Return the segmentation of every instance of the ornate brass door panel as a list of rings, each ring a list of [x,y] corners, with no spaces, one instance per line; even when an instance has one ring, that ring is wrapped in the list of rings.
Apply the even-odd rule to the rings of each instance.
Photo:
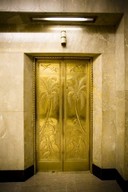
[[[71,171],[82,170],[89,170],[89,139],[90,105],[90,85],[91,69],[89,60],[48,60],[38,60],[36,67],[37,76],[36,81],[37,81],[36,102],[37,109],[36,112],[37,116],[36,127],[36,139],[37,161],[37,170],[41,171],[58,170]]]

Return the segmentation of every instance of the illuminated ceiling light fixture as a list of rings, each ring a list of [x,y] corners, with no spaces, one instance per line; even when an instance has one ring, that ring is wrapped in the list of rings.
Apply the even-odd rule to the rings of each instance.
[[[94,22],[94,18],[92,17],[35,17],[31,19],[34,21],[52,21],[55,22],[53,21],[60,22]]]

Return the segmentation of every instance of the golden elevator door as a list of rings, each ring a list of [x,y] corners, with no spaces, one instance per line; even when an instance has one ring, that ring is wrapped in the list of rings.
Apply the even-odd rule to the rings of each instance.
[[[90,79],[91,69],[89,60],[47,60],[38,60],[36,64],[36,105],[36,141],[37,163],[37,171],[80,171],[89,170],[89,139],[90,105]]]

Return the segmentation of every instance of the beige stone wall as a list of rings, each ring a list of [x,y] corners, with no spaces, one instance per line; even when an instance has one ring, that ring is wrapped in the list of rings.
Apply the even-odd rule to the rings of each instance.
[[[128,26],[127,28],[128,24],[128,4],[126,0],[125,1],[125,5],[126,3],[125,10],[125,15],[124,19],[125,17],[124,22],[125,25],[124,30],[124,39],[125,41],[124,40],[125,54],[125,160],[124,158],[125,162],[125,178],[128,179]]]
[[[19,53],[15,53],[3,52],[4,53],[0,53],[0,170],[19,170],[24,168],[24,133],[23,128],[24,124],[23,101],[23,54]]]
[[[34,115],[35,115],[34,111],[35,107],[34,98],[35,97],[34,92],[34,85],[35,87],[34,76],[36,74],[32,74],[34,73],[33,64],[34,62],[32,58],[27,56],[28,55],[24,55],[24,129],[23,127],[24,131],[24,168],[27,168],[33,165],[34,159],[34,134],[35,124],[34,119],[35,119]]]
[[[125,66],[124,47],[124,19],[122,19],[116,33],[116,97],[117,95],[116,104],[117,104],[116,109],[116,167],[118,171],[119,171],[121,175],[124,175],[124,158],[125,148],[124,144],[125,136]]]
[[[103,66],[102,73],[103,77],[102,75],[102,136],[102,166],[105,168],[111,168],[115,166],[115,145],[116,125],[116,98],[115,87],[116,83],[115,78],[116,73],[115,72],[116,67],[115,66],[115,42],[113,42],[113,49],[112,46],[108,53],[103,54],[102,62]],[[112,45],[111,42],[113,41],[109,42],[107,43]]]
[[[98,166],[101,167],[102,167],[102,117],[103,119],[102,114],[102,55],[99,56],[93,59],[93,163]]]
[[[94,0],[70,0],[72,1],[66,0],[17,0],[1,0],[0,5],[0,11],[20,11],[41,12],[95,12],[100,13],[107,12],[111,13],[112,11],[113,13],[122,11],[123,9],[124,4],[122,0],[97,0],[97,2]]]
[[[65,48],[62,47],[60,41],[60,29],[56,27],[51,26],[41,33],[0,33],[0,51],[4,53],[10,54],[10,55],[17,51],[16,55],[17,54],[31,53],[49,53],[53,53],[57,55],[70,54],[74,55],[78,54],[97,55],[94,60],[93,77],[94,75],[94,96],[93,101],[94,101],[93,124],[93,163],[101,167],[109,168],[114,167],[115,163],[115,127],[113,121],[115,122],[114,110],[115,110],[111,99],[115,100],[114,96],[115,88],[115,79],[111,76],[114,74],[115,66],[115,31],[113,27],[66,27],[67,35],[67,47]],[[25,142],[25,146],[24,150],[25,156],[25,168],[31,165],[33,158],[34,157],[28,158],[30,153],[32,156],[32,132],[33,132],[31,124],[32,120],[31,97],[32,90],[31,85],[32,81],[31,76],[32,69],[31,60],[26,55],[25,57],[24,64],[22,70],[22,74],[24,71],[24,86],[22,83],[20,86],[23,91],[24,88],[24,100],[23,102],[25,107],[24,110],[24,114],[25,120],[22,121],[26,123],[20,128],[24,132]],[[10,66],[12,65],[13,61],[10,60]],[[20,69],[20,64],[16,66]],[[6,74],[6,71],[3,73]],[[20,150],[19,153],[21,155]]]
[[[128,5],[126,0],[125,3],[125,12],[124,17],[120,23],[118,28],[116,32],[116,88],[117,100],[116,123],[116,132],[117,130],[116,139],[116,165],[117,169],[122,176],[127,180],[128,178],[128,74],[128,31],[127,27],[128,23]]]

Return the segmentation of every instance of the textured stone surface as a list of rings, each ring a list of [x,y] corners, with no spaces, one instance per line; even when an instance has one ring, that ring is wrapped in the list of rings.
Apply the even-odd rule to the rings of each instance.
[[[126,128],[125,133],[125,178],[128,179],[128,30],[127,26],[128,22],[128,5],[126,2],[125,10],[125,14],[124,21],[125,25],[124,32],[125,44],[124,42],[125,52],[125,73],[126,71],[125,78],[125,91],[126,89],[125,94],[125,110],[126,108],[125,115],[125,124]]]
[[[56,173],[52,173],[48,172],[50,173],[38,173],[31,178],[24,182],[20,182],[14,183],[16,182],[8,183],[0,183],[0,191],[1,191],[12,192],[38,192],[50,192],[48,191],[55,192],[100,192],[98,191],[107,192],[120,192],[122,191],[119,186],[116,182],[115,180],[109,181],[103,181],[95,177],[95,176],[88,172],[84,172],[78,173],[80,172],[75,173],[65,172]]]
[[[39,27],[39,32],[35,33],[30,33],[32,32],[26,33],[0,33],[0,51],[3,52],[3,51],[12,52],[16,51],[21,52],[41,52],[46,53],[44,52],[63,53],[98,53],[112,53],[110,52],[114,50],[114,32],[115,32],[113,27],[82,27],[76,26],[72,27],[48,26],[50,27],[46,27],[44,31],[42,33],[43,28]],[[63,29],[67,30],[66,31],[67,39],[67,45],[65,49],[61,46],[60,37],[60,31]],[[34,31],[34,26],[33,29]]]
[[[125,80],[126,76],[125,61],[125,57],[124,38],[124,19],[122,19],[116,32],[116,72],[116,167],[118,171],[121,175],[126,178],[125,175],[126,166],[125,165],[125,147],[124,143],[125,139],[125,131],[126,127],[125,122]]]
[[[13,111],[11,112],[22,111],[23,109],[23,89],[21,86],[23,82],[23,73],[22,68],[23,70],[22,61],[23,61],[22,54],[16,53],[16,54],[14,53],[10,54],[6,52],[7,53],[0,53],[1,62],[0,63],[0,85],[0,111]],[[12,63],[11,65],[9,64]]]
[[[23,139],[24,135],[23,130],[23,112],[17,112],[9,111],[11,112],[5,111],[4,112],[0,112],[0,114],[3,118],[5,129],[5,130],[4,134],[0,137],[0,170],[20,170],[24,169],[24,146]],[[1,130],[1,126],[0,128]]]
[[[5,170],[19,169],[23,169],[24,165],[24,143],[23,136],[24,138],[22,126],[23,128],[23,86],[22,88],[23,82],[23,67],[22,62],[23,64],[23,58],[22,54],[18,53],[0,53],[1,62],[0,63],[0,117],[0,150],[1,148],[0,157],[0,169]]]
[[[98,0],[96,4],[95,0],[72,0],[71,1],[65,0],[23,0],[18,0],[20,1],[14,0],[5,0],[7,1],[1,0],[0,7],[0,11],[28,11],[33,12],[31,11],[39,12],[43,12],[41,11],[48,12],[63,12],[61,11],[68,12],[110,12],[116,13],[117,12],[122,12],[124,8],[124,2],[119,0]]]
[[[116,127],[117,125],[116,130],[117,130],[116,139],[116,163],[117,169],[120,173],[121,174],[124,176],[124,160],[125,148],[124,144],[125,136],[125,92],[123,91],[118,91],[117,94],[117,104],[116,121]]]
[[[93,64],[93,163],[100,167],[102,166],[102,60],[102,56],[97,57],[99,58],[94,59]],[[99,75],[100,73],[101,75]]]
[[[113,74],[115,70],[114,60],[115,56],[113,53],[115,48],[115,44],[114,29],[110,27],[77,27],[73,28],[67,27],[67,44],[66,48],[61,47],[60,40],[60,30],[56,27],[51,26],[47,30],[42,33],[0,33],[0,51],[3,52],[12,53],[15,51],[23,53],[25,52],[50,53],[82,53],[91,54],[98,53],[96,54],[102,53],[102,57],[100,57],[94,61],[94,71],[93,75],[94,79],[94,96],[93,101],[94,101],[93,124],[94,128],[93,137],[93,160],[97,165],[101,166],[104,164],[106,168],[109,167],[113,167],[114,163],[115,149],[115,126],[113,122],[115,122],[115,116],[110,114],[115,110],[115,106],[114,102],[115,98],[115,83]],[[24,99],[25,105],[25,127],[22,129],[25,129],[25,166],[32,163],[32,158],[28,158],[30,153],[32,156],[32,152],[33,151],[29,152],[32,137],[31,116],[31,73],[31,65],[26,56],[25,59],[25,81],[24,79],[25,85],[25,95]],[[103,111],[107,111],[106,115],[104,119],[102,119]],[[107,150],[104,153],[105,158],[103,158],[102,151]],[[108,141],[106,141],[106,136],[110,137]],[[23,89],[23,83],[19,86]],[[27,139],[30,136],[31,139],[28,142]],[[106,131],[110,127],[110,132]],[[105,159],[107,155],[110,159]],[[28,102],[28,97],[30,99]],[[110,121],[108,124],[108,120]],[[31,137],[29,134],[31,133]],[[20,70],[23,71],[24,69]]]
[[[33,117],[34,119],[34,102],[33,95],[34,97],[33,88],[34,87],[33,80],[33,60],[26,55],[24,55],[24,150],[25,160],[24,165],[25,169],[30,166],[33,165],[34,161],[33,159],[34,157],[34,142],[33,144],[34,138],[33,139],[34,134],[34,122],[35,124]]]
[[[125,179],[128,179],[128,90],[126,90],[125,93],[125,110],[126,108],[125,115],[125,154],[124,152],[125,155],[124,159],[125,165],[124,163],[125,167],[124,165],[125,170],[124,168],[125,174]]]

